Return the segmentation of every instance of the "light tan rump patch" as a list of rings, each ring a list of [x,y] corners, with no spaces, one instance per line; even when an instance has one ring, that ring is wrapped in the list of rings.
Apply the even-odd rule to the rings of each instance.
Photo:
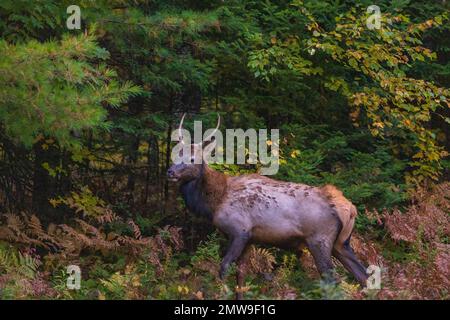
[[[341,245],[346,241],[351,234],[354,224],[357,213],[357,209],[349,200],[345,198],[342,192],[333,185],[326,185],[320,189],[322,193],[330,204],[334,205],[335,208],[342,223],[342,229],[337,239],[336,244]]]

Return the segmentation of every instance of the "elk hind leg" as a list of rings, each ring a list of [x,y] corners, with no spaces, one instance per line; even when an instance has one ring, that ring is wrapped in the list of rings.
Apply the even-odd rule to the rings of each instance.
[[[362,265],[356,257],[350,245],[350,237],[342,244],[336,244],[333,249],[333,254],[342,264],[356,279],[362,287],[366,286],[366,281],[368,277],[366,272],[366,268]]]
[[[322,277],[327,281],[335,281],[334,269],[331,257],[332,249],[332,244],[330,241],[322,240],[311,239],[307,241],[307,246],[313,257],[317,268]]]

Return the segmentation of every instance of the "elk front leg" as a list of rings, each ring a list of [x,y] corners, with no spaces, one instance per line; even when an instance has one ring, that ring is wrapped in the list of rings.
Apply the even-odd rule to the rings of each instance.
[[[246,232],[247,233],[241,233],[233,237],[231,244],[221,264],[219,276],[222,281],[231,263],[235,262],[239,258],[246,247],[248,243],[250,238],[250,234]]]

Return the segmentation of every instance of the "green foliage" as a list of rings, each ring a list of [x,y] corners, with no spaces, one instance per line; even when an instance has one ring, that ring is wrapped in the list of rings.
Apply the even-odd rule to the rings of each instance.
[[[367,125],[374,136],[388,137],[393,140],[396,149],[404,148],[410,159],[409,163],[414,169],[408,181],[422,182],[426,178],[436,179],[442,171],[441,159],[448,154],[436,141],[437,130],[427,128],[434,114],[438,114],[440,109],[449,107],[450,92],[447,88],[437,86],[432,82],[410,77],[416,62],[428,59],[436,59],[436,54],[422,45],[421,37],[426,29],[440,26],[449,18],[446,12],[424,22],[412,24],[405,14],[383,14],[383,28],[376,30],[369,30],[366,25],[367,15],[363,14],[363,8],[355,7],[346,12],[335,12],[334,24],[323,26],[320,18],[316,19],[313,12],[308,9],[313,6],[309,1],[305,3],[299,0],[291,3],[302,28],[308,31],[305,37],[298,38],[298,26],[282,34],[272,31],[269,37],[257,37],[253,44],[254,48],[249,55],[249,66],[256,76],[269,80],[269,74],[272,78],[283,69],[296,72],[302,75],[319,74],[318,81],[329,90],[336,92],[347,98],[352,110],[351,116],[356,125]],[[273,6],[278,15],[293,15],[284,11],[282,6]],[[394,24],[386,23],[389,18]]]
[[[39,266],[39,262],[31,256],[26,254],[25,255],[20,252],[11,249],[8,245],[4,243],[0,243],[0,273],[15,273],[21,276],[29,278],[33,278],[35,275]]]
[[[435,207],[443,200],[431,195],[428,204],[407,207],[410,188],[448,177],[450,54],[449,2],[441,1],[378,0],[382,13],[382,29],[370,30],[366,27],[367,8],[373,1],[295,0],[271,1],[116,0],[78,1],[82,14],[82,30],[67,30],[66,25],[68,1],[3,0],[0,6],[0,238],[15,246],[0,243],[0,298],[129,299],[230,299],[234,297],[234,265],[225,281],[218,280],[219,263],[226,240],[201,218],[188,215],[165,178],[171,150],[170,134],[183,112],[189,112],[186,128],[192,129],[192,119],[203,120],[203,129],[214,126],[217,111],[222,117],[222,128],[280,128],[280,179],[312,185],[335,184],[358,208],[355,237],[366,262],[382,261],[398,274],[407,274],[406,286],[398,292],[390,292],[394,278],[386,279],[386,288],[377,296],[361,292],[351,280],[334,285],[319,280],[310,260],[300,266],[296,256],[259,248],[242,290],[248,299],[330,299],[415,297],[444,298],[447,265],[448,225],[444,211]],[[67,290],[65,264],[78,263],[84,272],[80,291]],[[214,169],[233,175],[257,172],[258,165],[212,164]],[[261,276],[263,267],[270,266],[271,282]],[[444,185],[434,194],[446,194]],[[345,278],[345,270],[338,268],[338,273]],[[359,239],[362,233],[371,241]]]
[[[93,64],[89,62],[95,60],[99,61],[104,60],[108,57],[108,52],[96,45],[94,35],[88,34],[75,37],[71,36],[64,36],[60,42],[53,41],[42,43],[33,40],[25,44],[9,44],[4,41],[0,41],[0,111],[0,120],[7,134],[29,146],[33,143],[40,134],[54,137],[62,144],[69,144],[75,141],[70,134],[74,131],[80,131],[87,128],[105,127],[106,110],[102,102],[116,108],[131,95],[139,94],[140,89],[128,82],[122,85],[117,82],[115,71],[100,63]]]
[[[6,243],[0,241],[0,299],[16,299],[34,295],[38,291],[46,292],[47,294],[48,285],[40,283],[41,279],[41,275],[38,271],[41,264],[40,260],[34,256],[28,253],[23,253]]]
[[[32,39],[45,39],[49,33],[54,35],[62,31],[65,22],[64,15],[68,4],[64,6],[64,1],[34,1],[32,2],[24,0],[5,0],[0,3],[0,34],[7,40],[13,42],[20,42]]]
[[[334,283],[325,281],[321,279],[322,280],[316,281],[315,285],[313,289],[302,295],[306,299],[319,300],[317,299],[330,300],[342,300],[346,299],[346,295],[342,288]]]
[[[89,188],[83,187],[79,193],[75,192],[71,192],[71,195],[66,197],[60,197],[57,199],[51,199],[50,202],[53,206],[57,206],[63,204],[74,210],[76,214],[81,214],[87,218],[98,218],[108,214],[108,210],[104,201],[95,196]]]
[[[218,232],[213,232],[215,233],[210,234],[205,241],[200,243],[195,253],[192,257],[191,260],[194,264],[205,260],[209,260],[216,263],[220,263],[220,238]]]

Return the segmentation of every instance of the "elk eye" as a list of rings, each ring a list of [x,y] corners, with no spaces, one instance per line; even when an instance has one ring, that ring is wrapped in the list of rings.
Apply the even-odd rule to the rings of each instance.
[[[191,163],[192,165],[195,161],[194,158],[191,158]]]

